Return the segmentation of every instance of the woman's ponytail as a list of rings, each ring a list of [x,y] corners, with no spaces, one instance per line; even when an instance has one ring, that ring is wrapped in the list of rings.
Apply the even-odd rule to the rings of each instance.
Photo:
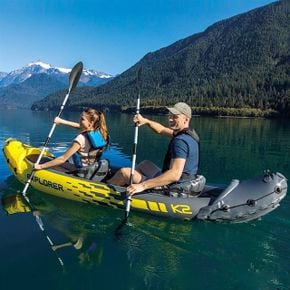
[[[103,113],[104,112],[99,112],[99,129],[105,141],[106,140],[108,139],[108,130],[106,124],[105,117]]]

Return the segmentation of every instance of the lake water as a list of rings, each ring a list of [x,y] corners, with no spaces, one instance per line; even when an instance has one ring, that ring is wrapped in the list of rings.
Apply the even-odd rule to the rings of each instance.
[[[123,217],[123,211],[108,208],[94,207],[51,197],[39,192],[29,189],[30,199],[41,216],[47,233],[54,243],[77,243],[75,247],[69,246],[61,248],[53,252],[30,212],[7,215],[7,196],[13,195],[24,188],[10,174],[0,151],[0,195],[6,202],[0,211],[1,238],[0,243],[0,289],[6,290],[23,289],[85,290],[102,289],[244,289],[262,290],[269,289],[290,289],[290,275],[289,271],[290,259],[290,199],[288,195],[276,210],[258,220],[242,224],[218,224],[206,222],[185,222],[169,220],[131,212],[129,219],[131,226],[124,226],[122,238],[118,239],[113,234],[115,228]],[[290,178],[290,129],[289,120],[281,120],[206,118],[194,117],[191,124],[199,133],[201,140],[201,172],[210,182],[227,183],[234,178],[243,179],[262,174],[265,169],[282,172],[286,177]],[[13,137],[35,146],[40,146],[49,132],[55,113],[22,111],[0,111],[0,144],[2,148],[6,138]],[[134,131],[132,116],[108,113],[106,117],[113,144],[111,150],[108,154],[114,162],[125,165],[130,163]],[[140,127],[139,134],[137,160],[150,159],[160,165],[168,140],[151,133],[148,128]],[[71,129],[58,126],[49,145],[50,150],[57,154],[62,153],[69,144],[76,132]],[[62,116],[77,121],[79,113],[65,113]],[[65,266],[61,268],[55,253],[62,258]],[[160,116],[153,118],[166,124],[167,118]]]

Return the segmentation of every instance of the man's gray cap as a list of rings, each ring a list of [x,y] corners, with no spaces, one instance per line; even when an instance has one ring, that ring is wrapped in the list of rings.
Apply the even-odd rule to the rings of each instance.
[[[170,111],[169,112],[175,115],[182,114],[188,117],[189,118],[191,118],[192,114],[192,112],[190,106],[183,102],[178,102],[172,107],[168,107],[166,108]]]

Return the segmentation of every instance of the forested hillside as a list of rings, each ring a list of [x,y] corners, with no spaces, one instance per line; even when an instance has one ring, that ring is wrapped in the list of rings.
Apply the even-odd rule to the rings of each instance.
[[[162,106],[183,100],[194,107],[205,108],[219,107],[228,108],[255,108],[263,110],[270,109],[278,111],[281,115],[289,115],[290,102],[290,0],[283,0],[251,11],[214,24],[201,33],[190,36],[155,52],[151,52],[146,55],[135,65],[106,84],[96,88],[78,88],[69,103],[70,110],[89,105],[119,109],[134,106],[136,97],[136,70],[142,66],[142,84],[141,88],[142,106]],[[54,109],[61,104],[64,92],[58,92],[33,105],[32,109]]]

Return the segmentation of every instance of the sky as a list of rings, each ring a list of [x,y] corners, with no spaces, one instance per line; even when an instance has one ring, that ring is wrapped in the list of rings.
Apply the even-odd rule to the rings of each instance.
[[[0,72],[9,72],[22,67],[30,62],[40,60],[54,66],[70,68],[78,61],[83,61],[85,69],[92,69],[114,75],[122,73],[136,63],[146,54],[167,46],[179,40],[204,30],[216,22],[276,1],[274,0],[0,0]]]

